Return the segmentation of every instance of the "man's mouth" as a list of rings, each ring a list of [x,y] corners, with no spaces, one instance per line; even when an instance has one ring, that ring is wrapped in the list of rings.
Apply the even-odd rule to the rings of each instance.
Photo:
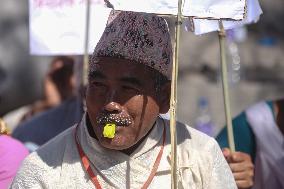
[[[107,124],[115,124],[117,126],[126,126],[124,127],[131,125],[133,122],[130,116],[121,114],[100,114],[96,119],[98,125],[105,126]]]

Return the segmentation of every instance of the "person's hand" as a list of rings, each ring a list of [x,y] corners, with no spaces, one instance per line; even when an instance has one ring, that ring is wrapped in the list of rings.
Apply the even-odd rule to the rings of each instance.
[[[254,166],[252,162],[251,158],[248,154],[241,152],[231,152],[228,148],[224,148],[223,150],[223,154],[229,165],[233,174],[237,185],[239,189],[243,188],[243,189],[252,187],[253,186]]]

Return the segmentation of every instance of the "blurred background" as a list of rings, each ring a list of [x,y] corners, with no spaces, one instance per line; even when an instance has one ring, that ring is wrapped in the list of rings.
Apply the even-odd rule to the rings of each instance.
[[[260,2],[263,12],[258,23],[237,29],[228,31],[227,51],[230,88],[231,109],[233,117],[249,106],[261,100],[268,99],[276,99],[284,96],[284,49],[284,0],[275,0],[272,2],[268,0],[260,0]],[[1,0],[0,5],[0,117],[17,108],[31,103],[41,98],[43,94],[43,79],[48,70],[52,57],[42,56],[33,56],[29,55],[29,34],[28,26],[29,22],[28,11],[28,0]],[[197,36],[192,33],[183,30],[181,36],[182,37],[181,44],[178,87],[178,120],[185,122],[194,127],[205,122],[210,122],[213,126],[213,134],[217,133],[224,125],[225,120],[221,81],[218,34],[216,32]]]

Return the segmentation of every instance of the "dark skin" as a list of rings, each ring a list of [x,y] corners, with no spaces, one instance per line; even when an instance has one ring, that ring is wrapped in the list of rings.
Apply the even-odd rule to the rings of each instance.
[[[122,152],[129,155],[137,148],[139,147],[139,146],[143,141],[149,134],[153,128],[153,126],[151,130],[150,128],[150,131],[135,144],[129,148],[123,150],[119,150]],[[90,121],[89,117],[87,115],[87,128],[90,135],[94,138],[98,140],[98,139],[95,133],[94,134],[94,130]]]
[[[89,77],[89,84],[86,91],[86,95],[87,113],[95,135],[101,145],[107,148],[122,151],[127,154],[131,154],[139,145],[150,131],[155,123],[157,116],[161,113],[165,113],[169,110],[170,83],[167,83],[161,86],[161,90],[157,94],[154,80],[156,71],[151,68],[140,63],[132,62],[128,60],[103,57],[98,59],[96,66],[91,67]],[[130,124],[116,124],[116,130],[115,137],[111,139],[103,137],[103,125],[98,122],[98,118],[102,115],[113,115],[117,117],[125,117],[130,120]]]
[[[221,151],[223,151],[223,154],[228,163],[233,174],[237,185],[239,189],[245,189],[249,188],[253,186],[254,166],[251,159],[250,155],[247,154],[242,152],[233,152],[228,149],[229,148],[225,148]]]
[[[276,122],[278,127],[284,137],[284,99],[279,99],[281,100],[277,100],[274,104],[274,110],[276,118]]]

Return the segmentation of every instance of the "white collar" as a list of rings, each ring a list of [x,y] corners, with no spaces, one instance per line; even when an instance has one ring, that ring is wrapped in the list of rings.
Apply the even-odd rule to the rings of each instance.
[[[105,182],[111,185],[116,186],[123,188],[122,186],[126,186],[127,182],[125,179],[129,178],[129,183],[134,187],[135,185],[142,186],[147,177],[150,173],[155,160],[160,149],[160,146],[162,142],[163,126],[163,120],[158,118],[153,128],[149,134],[134,152],[130,156],[119,151],[115,150],[111,150],[103,147],[99,144],[97,140],[90,136],[87,128],[86,121],[86,114],[85,114],[79,126],[77,135],[83,150],[88,157],[91,162],[90,162],[96,169]]]

